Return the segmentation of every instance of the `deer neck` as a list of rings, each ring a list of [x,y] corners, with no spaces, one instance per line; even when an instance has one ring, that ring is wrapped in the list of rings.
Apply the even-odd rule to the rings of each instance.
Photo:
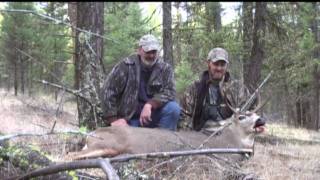
[[[244,147],[247,148],[252,148],[254,145],[254,135],[249,135],[246,137],[241,139],[241,141]]]
[[[247,132],[243,129],[234,123],[233,122],[230,126],[230,129],[231,133],[235,135],[234,137],[236,140],[236,141],[240,142],[241,147],[246,148],[252,148],[254,143],[254,133],[249,133]]]

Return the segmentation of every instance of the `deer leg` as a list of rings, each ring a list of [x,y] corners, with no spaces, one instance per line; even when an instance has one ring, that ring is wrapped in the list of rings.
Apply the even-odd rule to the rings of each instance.
[[[74,152],[68,153],[67,157],[64,159],[71,160],[76,160],[89,158],[104,157],[112,157],[117,155],[121,153],[120,152],[114,149],[106,148],[104,149],[91,150],[89,149],[83,150],[79,152]]]

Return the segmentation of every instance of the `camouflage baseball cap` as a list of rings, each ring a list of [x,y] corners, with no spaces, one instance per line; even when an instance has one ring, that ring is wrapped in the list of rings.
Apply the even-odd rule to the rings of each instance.
[[[209,61],[216,62],[220,60],[222,60],[226,62],[227,63],[229,63],[228,58],[228,53],[225,49],[221,48],[215,48],[213,49],[209,52],[207,60]]]
[[[139,46],[141,46],[144,51],[147,52],[154,50],[157,50],[158,51],[160,47],[158,40],[156,37],[150,34],[149,34],[142,36],[139,41]]]

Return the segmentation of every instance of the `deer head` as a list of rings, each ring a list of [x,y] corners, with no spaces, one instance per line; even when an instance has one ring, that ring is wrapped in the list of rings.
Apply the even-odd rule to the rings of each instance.
[[[231,106],[229,102],[225,104],[232,110],[234,114],[233,115],[230,119],[232,120],[234,124],[238,128],[232,128],[235,132],[232,133],[237,134],[241,136],[241,140],[242,144],[248,147],[253,147],[255,135],[264,132],[266,123],[265,119],[258,115],[256,112],[262,108],[267,102],[267,100],[262,103],[259,101],[258,105],[253,110],[249,111],[241,112],[239,108],[235,108]]]

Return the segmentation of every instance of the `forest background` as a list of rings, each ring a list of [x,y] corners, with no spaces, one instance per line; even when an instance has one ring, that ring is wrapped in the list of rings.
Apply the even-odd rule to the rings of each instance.
[[[24,94],[28,96],[36,96],[40,93],[51,94],[57,99],[65,91],[75,95],[73,100],[77,103],[79,126],[85,125],[92,129],[102,125],[99,93],[103,80],[113,66],[123,58],[136,51],[138,38],[147,33],[155,34],[163,43],[162,54],[165,61],[173,65],[175,70],[175,77],[178,95],[182,94],[185,89],[206,67],[205,61],[208,51],[215,47],[222,47],[228,50],[230,55],[232,77],[241,80],[253,91],[272,70],[272,76],[262,90],[262,98],[270,98],[269,103],[265,106],[263,114],[271,121],[275,121],[298,127],[303,127],[315,130],[320,129],[319,118],[319,102],[320,80],[319,60],[320,56],[319,44],[320,40],[320,4],[316,2],[238,2],[233,4],[233,15],[227,15],[231,12],[224,8],[226,3],[212,2],[177,2],[146,4],[135,2],[122,3],[118,2],[93,3],[35,2],[7,2],[1,4],[0,27],[0,87],[9,91],[13,91],[15,95]]]

